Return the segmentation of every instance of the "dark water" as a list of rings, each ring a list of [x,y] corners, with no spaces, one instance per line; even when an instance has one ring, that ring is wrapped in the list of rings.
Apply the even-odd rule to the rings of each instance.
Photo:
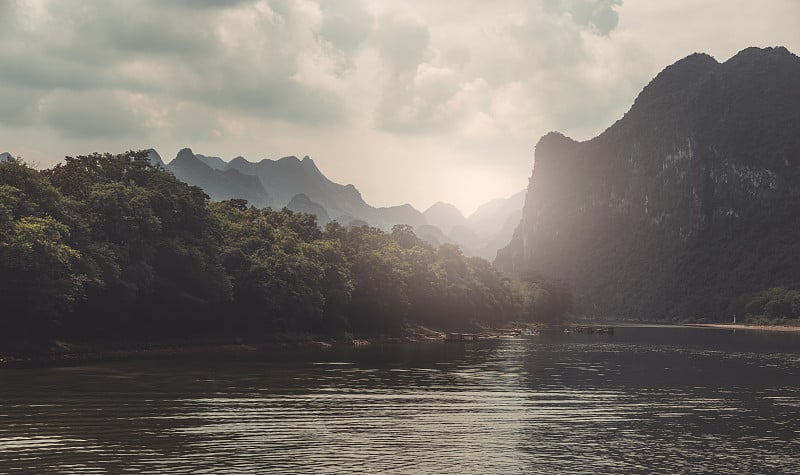
[[[0,473],[459,473],[800,473],[800,334],[751,332],[688,328],[619,328],[615,336],[557,335],[473,344],[408,344],[332,350],[288,350],[273,353],[116,362],[64,368],[0,370]]]

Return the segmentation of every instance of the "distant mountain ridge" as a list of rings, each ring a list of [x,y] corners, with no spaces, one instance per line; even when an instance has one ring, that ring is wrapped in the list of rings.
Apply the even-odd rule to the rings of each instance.
[[[481,206],[467,218],[467,226],[476,233],[480,242],[475,250],[476,254],[489,260],[494,260],[497,255],[498,250],[506,246],[512,239],[514,232],[522,217],[522,212],[525,198],[526,190],[522,190],[506,199],[501,198],[490,201]]]
[[[217,170],[224,170],[228,168],[228,163],[219,157],[213,156],[207,156],[199,154],[194,155],[204,163],[210,167]]]
[[[526,196],[522,219],[509,245],[499,253],[495,264],[512,276],[530,272],[564,280],[572,287],[580,313],[645,319],[698,317],[730,320],[738,298],[773,286],[800,286],[800,59],[784,48],[748,48],[721,64],[706,54],[693,54],[664,69],[641,92],[628,112],[599,136],[581,143],[557,133],[546,134],[536,145],[535,164]]]
[[[326,209],[330,217],[346,223],[354,219],[362,219],[368,222],[377,224],[378,218],[375,209],[366,203],[353,185],[341,185],[331,181],[321,173],[312,159],[306,156],[301,160],[294,156],[289,156],[274,160],[265,159],[255,163],[248,161],[242,157],[237,157],[227,164],[226,169],[234,169],[246,174],[258,177],[266,190],[273,196],[276,207],[282,207],[289,203],[295,195],[303,194]]]
[[[214,199],[226,199],[238,194],[256,206],[291,207],[311,209],[323,208],[328,219],[335,219],[344,224],[359,220],[384,229],[389,229],[396,223],[415,225],[425,222],[421,213],[409,205],[381,208],[375,208],[366,203],[354,185],[339,185],[324,176],[310,157],[306,156],[301,160],[294,156],[288,156],[275,160],[265,159],[258,162],[251,162],[240,156],[228,162],[216,157],[194,154],[188,149],[184,149],[167,166],[178,178],[201,187]],[[269,203],[262,199],[254,201],[243,195],[247,190],[250,197],[259,192],[264,193],[270,197]],[[250,177],[247,184],[241,177]]]
[[[153,166],[158,166],[164,168],[165,164],[162,158],[156,150],[151,148],[147,150],[148,154],[148,158]]]
[[[438,245],[444,242],[456,242],[468,254],[493,259],[500,244],[508,243],[508,239],[499,240],[491,238],[503,227],[498,223],[498,229],[477,229],[452,205],[440,202],[422,213],[409,204],[385,207],[373,207],[366,202],[353,184],[343,185],[333,182],[322,173],[310,157],[287,156],[276,160],[266,159],[253,163],[238,155],[228,163],[220,157],[197,154],[187,147],[178,153],[175,159],[165,165],[159,154],[153,149],[148,150],[151,163],[164,167],[184,182],[201,187],[215,201],[241,197],[257,207],[287,208],[294,211],[315,214],[321,226],[334,219],[345,225],[365,223],[389,231],[396,224],[407,224],[420,231],[420,237],[428,236],[431,244]],[[510,214],[521,212],[522,200],[494,200],[499,203],[509,203],[512,208],[519,201],[516,210],[501,205],[491,213],[503,223]],[[477,219],[478,226],[495,225],[493,221]]]
[[[170,171],[178,178],[187,183],[201,187],[213,200],[217,201],[235,198],[241,198],[258,207],[265,207],[273,205],[273,201],[270,195],[264,188],[257,177],[242,173],[234,169],[218,170],[211,167],[202,161],[188,148],[184,148],[177,154],[176,158],[166,165],[166,169]]]
[[[423,213],[428,223],[436,226],[446,234],[450,233],[456,226],[463,226],[467,224],[467,220],[455,206],[440,201],[434,204]]]
[[[287,205],[286,207],[294,212],[312,214],[317,217],[317,221],[320,226],[324,226],[331,221],[330,217],[324,207],[317,203],[312,201],[306,194],[299,194],[294,196]]]

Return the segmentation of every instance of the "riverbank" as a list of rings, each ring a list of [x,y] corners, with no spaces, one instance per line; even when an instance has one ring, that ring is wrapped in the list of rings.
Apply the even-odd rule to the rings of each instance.
[[[762,325],[740,324],[685,324],[686,326],[701,327],[716,328],[740,330],[766,331],[779,332],[800,332],[800,326],[776,325]]]
[[[258,340],[238,338],[222,338],[214,339],[204,338],[156,339],[139,338],[120,341],[84,341],[65,339],[33,343],[13,348],[0,348],[0,367],[51,366],[71,365],[97,361],[160,358],[194,355],[237,354],[268,352],[285,348],[302,347],[312,349],[328,349],[336,347],[359,346],[383,343],[391,343],[444,340],[444,336],[426,335],[417,337],[403,336],[392,337],[386,336],[377,336],[357,338],[324,336],[304,334],[279,334]]]
[[[11,345],[0,345],[0,367],[57,366],[79,364],[98,361],[176,357],[188,355],[239,354],[268,352],[284,348],[326,349],[365,346],[377,344],[391,344],[421,342],[445,342],[446,331],[413,325],[394,335],[353,335],[346,333],[338,336],[301,333],[281,333],[267,335],[259,339],[230,336],[226,337],[148,338],[144,337],[112,340],[82,340],[65,338],[43,341],[24,342]],[[536,324],[511,323],[500,327],[480,327],[463,330],[476,334],[482,339],[496,339],[536,330]]]

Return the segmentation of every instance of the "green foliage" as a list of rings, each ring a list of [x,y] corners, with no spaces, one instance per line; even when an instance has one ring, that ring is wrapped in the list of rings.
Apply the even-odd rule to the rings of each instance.
[[[66,193],[80,201],[91,232],[90,241],[101,244],[102,254],[92,256],[112,269],[119,265],[120,272],[109,275],[96,313],[106,306],[106,298],[131,303],[130,311],[120,313],[123,318],[138,318],[135,313],[146,313],[159,320],[158,325],[171,324],[170,320],[183,320],[186,313],[197,314],[230,298],[230,285],[219,258],[217,225],[212,219],[207,205],[208,197],[197,188],[188,186],[161,169],[151,166],[144,152],[129,152],[118,156],[99,155],[71,158],[48,172],[50,179]],[[113,256],[112,263],[105,260],[109,255]]]
[[[53,216],[62,216],[63,201],[57,191],[36,171],[17,161],[0,163],[0,285],[0,295],[4,310],[0,321],[5,329],[19,324],[27,327],[41,329],[57,324],[62,314],[70,310],[75,302],[82,297],[87,276],[78,269],[81,253],[69,244],[70,228]]]
[[[730,313],[743,317],[745,321],[750,321],[756,323],[771,323],[778,322],[785,323],[793,321],[800,322],[800,290],[790,290],[783,287],[775,287],[758,292],[742,295],[733,302],[729,310]]]
[[[344,333],[396,332],[412,321],[443,328],[526,319],[556,321],[569,309],[569,295],[565,288],[535,279],[517,283],[501,276],[486,260],[464,256],[458,247],[447,244],[435,249],[417,237],[410,226],[396,226],[390,234],[367,226],[346,228],[333,221],[320,230],[313,215],[251,207],[241,198],[212,204],[199,188],[188,186],[161,168],[152,166],[143,152],[129,152],[119,155],[101,154],[73,157],[43,173],[14,160],[0,164],[0,280],[7,338],[25,332],[91,332],[103,334],[127,332],[172,333],[251,330],[258,332],[309,331]]]

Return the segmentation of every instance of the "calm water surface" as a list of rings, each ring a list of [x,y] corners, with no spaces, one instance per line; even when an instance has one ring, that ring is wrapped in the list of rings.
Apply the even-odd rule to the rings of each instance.
[[[404,344],[328,350],[294,349],[271,353],[114,362],[62,368],[0,370],[0,473],[462,473],[800,473],[800,334],[666,327],[625,327],[613,335],[555,335],[471,344]]]

